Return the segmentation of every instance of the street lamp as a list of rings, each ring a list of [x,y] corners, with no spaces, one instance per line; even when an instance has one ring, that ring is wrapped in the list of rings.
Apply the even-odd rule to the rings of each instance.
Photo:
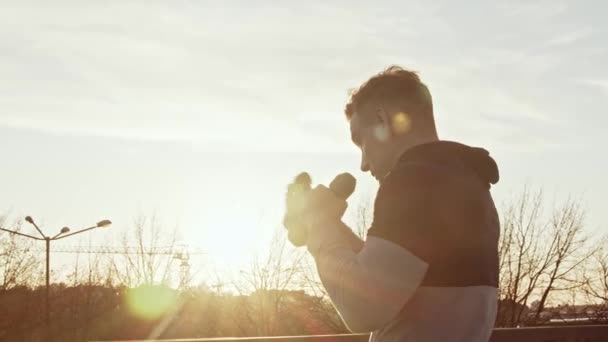
[[[62,228],[59,233],[51,237],[45,235],[34,221],[31,216],[26,216],[24,220],[33,225],[42,237],[37,237],[16,231],[5,229],[0,227],[0,230],[10,233],[37,240],[45,241],[46,249],[46,275],[45,298],[45,320],[48,337],[50,341],[50,291],[50,242],[52,241],[61,239],[97,228],[104,228],[110,226],[112,222],[109,220],[105,220],[99,221],[96,225],[70,233],[70,228],[66,227]]]

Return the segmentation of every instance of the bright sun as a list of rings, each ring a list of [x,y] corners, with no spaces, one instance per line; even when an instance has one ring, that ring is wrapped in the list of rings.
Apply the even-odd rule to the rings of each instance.
[[[255,255],[259,253],[263,247],[268,245],[270,238],[274,232],[273,228],[267,229],[261,229],[250,223],[248,225],[246,220],[238,220],[243,222],[235,222],[236,220],[232,220],[227,224],[224,222],[214,225],[215,229],[206,229],[197,235],[197,241],[191,241],[201,247],[207,255],[207,259],[216,267],[220,269],[227,269],[235,271],[246,269],[251,266],[251,262]]]

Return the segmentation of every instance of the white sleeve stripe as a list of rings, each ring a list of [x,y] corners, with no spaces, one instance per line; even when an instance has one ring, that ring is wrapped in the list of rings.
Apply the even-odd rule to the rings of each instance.
[[[360,253],[356,254],[345,248],[337,248],[331,251],[327,251],[318,256],[317,261],[320,276],[337,310],[351,330],[357,332],[369,332],[377,329],[394,319],[419,286],[429,265],[396,243],[376,237],[369,237]]]

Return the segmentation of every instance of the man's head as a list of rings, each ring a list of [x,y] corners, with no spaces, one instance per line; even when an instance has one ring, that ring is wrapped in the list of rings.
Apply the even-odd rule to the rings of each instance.
[[[405,150],[417,145],[438,140],[434,119],[431,94],[425,84],[421,82],[417,74],[399,67],[392,66],[372,77],[362,85],[352,95],[345,109],[346,116],[350,123],[351,134],[353,142],[361,149],[362,155],[361,167],[362,171],[370,171],[376,179],[381,180],[393,167]]]

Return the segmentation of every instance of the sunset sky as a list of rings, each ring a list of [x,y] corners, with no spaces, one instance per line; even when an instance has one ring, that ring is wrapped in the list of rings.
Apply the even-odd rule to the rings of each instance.
[[[608,4],[601,1],[468,1],[466,7],[451,1],[399,1],[369,2],[311,1],[102,1],[0,1],[0,156],[0,210],[14,218],[33,215],[50,235],[66,225],[76,229],[106,217],[115,223],[111,230],[93,232],[84,239],[102,245],[131,227],[134,216],[156,214],[168,227],[179,226],[182,241],[208,251],[210,260],[239,267],[280,228],[285,186],[301,169],[310,171],[315,182],[329,182],[335,174],[349,170],[358,178],[358,188],[350,204],[373,198],[377,186],[370,177],[359,172],[359,152],[349,141],[348,125],[342,112],[349,90],[392,63],[417,70],[433,95],[440,138],[487,148],[499,163],[502,179],[493,191],[498,205],[527,185],[544,187],[550,200],[571,194],[584,198],[589,229],[605,229],[608,159],[606,139],[608,96]],[[74,245],[83,242],[77,238],[65,244]]]

